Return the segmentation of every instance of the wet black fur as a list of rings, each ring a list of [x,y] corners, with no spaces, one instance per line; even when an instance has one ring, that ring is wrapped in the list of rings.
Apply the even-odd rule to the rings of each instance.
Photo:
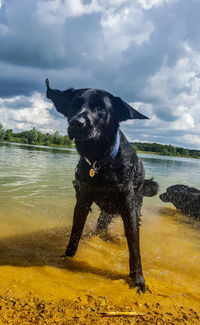
[[[118,97],[115,97],[106,91],[94,89],[80,89],[76,90],[72,88],[65,91],[54,90],[50,88],[48,80],[47,82],[47,97],[51,99],[58,111],[68,118],[68,133],[70,138],[75,140],[76,146],[81,158],[76,169],[74,185],[76,192],[76,196],[77,200],[74,212],[73,226],[69,243],[64,256],[74,256],[77,250],[79,241],[83,230],[88,213],[93,202],[97,204],[101,210],[97,225],[97,229],[106,229],[114,214],[120,214],[123,220],[127,240],[129,249],[130,277],[139,290],[145,291],[145,281],[142,273],[142,269],[139,244],[139,223],[141,206],[142,206],[143,195],[151,196],[157,194],[157,184],[151,180],[144,182],[144,168],[133,147],[127,140],[120,130],[120,144],[118,153],[114,159],[110,156],[116,143],[116,136],[120,121],[136,118],[144,119],[146,117],[135,110]],[[96,162],[97,171],[94,177],[89,177],[89,170],[92,168],[86,160],[86,157],[92,164]]]
[[[186,215],[193,218],[200,219],[200,190],[184,185],[175,185],[168,187],[165,193],[160,194],[160,199],[164,202],[169,202],[173,204],[176,208],[180,210]]]

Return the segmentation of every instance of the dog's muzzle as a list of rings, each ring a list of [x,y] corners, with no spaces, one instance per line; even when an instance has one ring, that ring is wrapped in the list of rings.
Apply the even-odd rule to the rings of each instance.
[[[73,119],[70,120],[68,128],[68,134],[70,139],[72,140],[74,138],[80,138],[84,137],[86,127],[86,123],[85,120],[80,118],[78,119],[73,118]]]
[[[162,201],[165,202],[169,202],[169,198],[167,194],[168,193],[161,193],[163,194],[159,194],[161,195],[159,196]]]

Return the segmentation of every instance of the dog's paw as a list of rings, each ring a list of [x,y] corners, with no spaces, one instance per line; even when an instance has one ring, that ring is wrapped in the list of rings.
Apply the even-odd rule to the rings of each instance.
[[[67,249],[63,255],[62,254],[62,258],[69,257],[74,257],[76,253],[76,250],[73,250],[69,248],[67,248]]]
[[[137,287],[137,293],[141,293],[140,292],[144,293],[146,292],[145,281],[143,275],[138,275],[140,276],[137,276],[134,278],[131,277],[129,282],[130,288]]]
[[[64,254],[60,256],[63,260],[67,258],[68,256]]]

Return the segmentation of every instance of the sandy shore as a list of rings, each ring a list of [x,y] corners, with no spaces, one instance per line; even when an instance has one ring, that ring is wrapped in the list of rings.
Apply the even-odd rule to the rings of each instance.
[[[60,299],[42,299],[35,297],[31,294],[29,298],[4,297],[0,297],[0,320],[1,324],[76,324],[200,324],[200,315],[199,300],[197,297],[178,292],[173,287],[173,293],[171,288],[163,287],[161,291],[162,284],[156,283],[152,283],[148,278],[148,287],[151,287],[154,291],[149,290],[145,295],[139,295],[132,289],[126,300],[120,298],[117,304],[115,299],[107,296],[97,296],[89,294],[79,296],[75,299],[66,298]]]
[[[5,236],[0,239],[0,324],[120,324],[200,324],[200,279],[199,275],[200,263],[200,234],[193,222],[184,217],[174,209],[161,209],[158,216],[153,213],[146,218],[147,212],[145,210],[141,230],[141,246],[144,274],[147,285],[147,294],[137,294],[136,289],[130,289],[128,283],[128,252],[121,221],[117,219],[111,226],[107,240],[91,235],[90,218],[82,239],[77,255],[72,259],[61,259],[71,228],[54,228],[16,235]],[[114,311],[115,315],[106,314]]]
[[[159,295],[152,297],[150,293],[143,298],[139,297],[133,294],[135,300],[133,303],[115,304],[110,301],[104,296],[98,297],[90,295],[79,297],[75,300],[65,299],[56,302],[55,300],[41,300],[37,298],[19,299],[11,297],[1,297],[1,324],[76,324],[200,324],[200,319],[199,314],[194,306],[192,308],[185,304],[175,300],[169,301],[169,297],[161,298]],[[111,316],[114,311],[115,316]]]

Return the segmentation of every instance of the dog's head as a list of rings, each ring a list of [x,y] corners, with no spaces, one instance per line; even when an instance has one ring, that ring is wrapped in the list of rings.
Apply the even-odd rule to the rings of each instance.
[[[147,119],[147,117],[138,112],[120,98],[113,95],[103,90],[93,89],[89,88],[83,89],[76,89],[72,88],[62,91],[55,89],[51,89],[49,83],[48,79],[46,80],[47,90],[47,96],[54,104],[57,110],[65,116],[68,120],[68,132],[70,139],[85,140],[96,138],[98,138],[105,134],[109,135],[109,133],[118,128],[120,122],[130,119]]]
[[[164,202],[170,202],[177,201],[178,203],[179,199],[181,201],[183,200],[183,196],[188,190],[188,186],[184,185],[175,185],[168,187],[165,193],[160,194],[160,199]]]

